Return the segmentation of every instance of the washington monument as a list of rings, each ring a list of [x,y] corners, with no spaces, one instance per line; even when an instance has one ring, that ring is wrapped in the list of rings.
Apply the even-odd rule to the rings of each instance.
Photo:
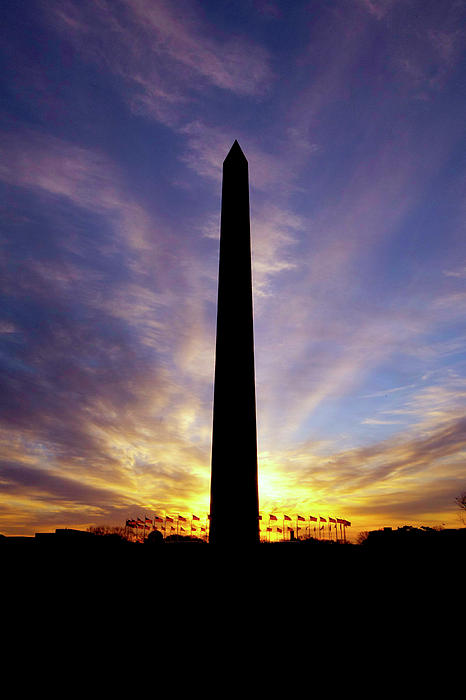
[[[216,544],[259,544],[256,414],[251,256],[249,203],[248,163],[236,139],[223,164],[223,170],[216,347],[212,450],[211,475],[210,533],[209,542]]]

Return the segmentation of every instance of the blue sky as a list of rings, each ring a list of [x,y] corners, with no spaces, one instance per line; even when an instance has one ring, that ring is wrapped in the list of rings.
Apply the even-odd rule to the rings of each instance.
[[[261,512],[337,515],[353,522],[353,532],[394,524],[459,525],[455,499],[466,487],[466,398],[465,76],[466,3],[457,0],[213,1],[108,0],[2,2],[2,104],[0,114],[1,284],[0,531],[13,535],[58,527],[117,523],[144,513],[208,512],[221,173],[222,160],[237,138],[250,167],[260,494]]]

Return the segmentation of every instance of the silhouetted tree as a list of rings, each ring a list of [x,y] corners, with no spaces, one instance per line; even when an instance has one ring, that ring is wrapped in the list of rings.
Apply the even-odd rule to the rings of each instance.
[[[163,544],[163,536],[161,532],[157,530],[153,530],[147,537],[145,541],[145,544],[153,545],[154,544]]]
[[[361,531],[358,536],[356,541],[358,545],[359,544],[363,544],[366,540],[369,534],[369,532],[367,531]]]
[[[117,536],[123,539],[128,540],[128,532],[125,527],[115,526],[108,526],[104,525],[102,526],[92,526],[88,528],[88,531],[95,535],[100,536]]]
[[[461,511],[461,518],[463,522],[464,523],[465,523],[466,517],[466,491],[464,491],[460,496],[455,499]]]

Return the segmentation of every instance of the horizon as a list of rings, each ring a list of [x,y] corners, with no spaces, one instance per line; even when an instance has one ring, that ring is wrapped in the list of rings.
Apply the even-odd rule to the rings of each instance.
[[[25,7],[8,0],[2,4],[3,105],[0,111],[0,185],[2,190],[0,256],[3,303],[0,313],[0,534],[15,535],[65,528],[118,525],[140,513],[209,513],[209,501],[222,163],[236,141],[249,163],[253,284],[259,498],[260,513],[329,514],[352,522],[346,536],[387,527],[461,527],[461,512],[455,500],[466,490],[466,239],[464,227],[465,142],[466,6],[455,2],[380,0],[299,0],[292,6],[273,0],[148,1],[32,0]]]

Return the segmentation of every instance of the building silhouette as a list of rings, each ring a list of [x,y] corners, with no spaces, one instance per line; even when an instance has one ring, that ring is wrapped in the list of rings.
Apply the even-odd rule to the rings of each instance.
[[[256,417],[251,256],[249,205],[248,163],[236,139],[223,164],[223,171],[217,321],[211,476],[210,532],[209,541],[215,544],[254,544],[259,542],[259,528]]]

